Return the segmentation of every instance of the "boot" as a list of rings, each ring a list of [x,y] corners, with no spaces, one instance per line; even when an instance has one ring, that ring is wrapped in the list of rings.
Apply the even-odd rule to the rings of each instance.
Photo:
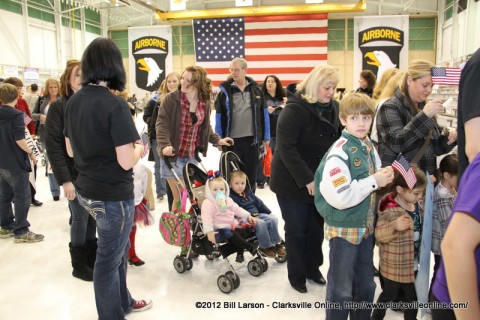
[[[73,267],[72,275],[77,278],[81,279],[85,281],[93,281],[93,271],[87,264],[87,250],[85,246],[72,246],[70,242],[70,251],[72,267]]]
[[[97,240],[96,238],[92,240],[87,240],[85,245],[86,247],[87,252],[86,253],[86,258],[87,266],[91,269],[93,270],[94,268],[95,263],[96,259],[97,243]]]

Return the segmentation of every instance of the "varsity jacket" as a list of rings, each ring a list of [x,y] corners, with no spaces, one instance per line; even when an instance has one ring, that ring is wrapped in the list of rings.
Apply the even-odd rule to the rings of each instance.
[[[369,155],[365,144],[344,130],[340,139],[338,139],[323,158],[315,174],[314,186],[315,192],[315,205],[327,224],[334,227],[363,228],[367,227],[367,217],[371,202],[372,192],[378,189],[378,185],[374,177],[369,172],[369,156],[373,160],[375,168],[375,173],[381,166],[381,162],[375,148],[372,147]]]
[[[375,238],[379,247],[380,265],[380,271],[383,277],[395,282],[404,283],[414,283],[415,279],[414,268],[414,233],[413,228],[400,232],[395,230],[394,225],[396,220],[407,212],[394,200],[393,194],[391,193],[386,195],[380,200],[378,208],[378,219],[375,230]],[[421,218],[423,221],[423,209],[421,208]]]
[[[261,89],[252,78],[246,76],[247,85],[244,90],[249,90],[251,97],[253,117],[254,139],[256,144],[261,143],[263,140],[268,141],[270,140],[270,127],[269,114],[264,95]],[[215,131],[221,138],[229,137],[231,131],[234,106],[232,104],[232,85],[234,80],[230,79],[222,83],[219,87],[220,91],[215,101],[216,117]]]

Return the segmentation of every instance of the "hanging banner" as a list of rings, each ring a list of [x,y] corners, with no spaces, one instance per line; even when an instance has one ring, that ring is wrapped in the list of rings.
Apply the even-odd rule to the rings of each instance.
[[[38,82],[40,78],[39,73],[39,69],[37,68],[25,68],[24,71],[24,80],[27,82]]]
[[[128,29],[129,41],[129,77],[128,81],[129,87],[129,96],[136,94],[137,97],[141,97],[147,94],[157,90],[167,74],[173,70],[172,37],[172,30],[171,26],[160,26],[156,27],[141,27]]]
[[[19,68],[15,66],[3,66],[2,69],[2,77],[6,79],[6,78],[13,77],[19,77]]]
[[[377,83],[385,71],[390,68],[396,68],[403,69],[407,67],[408,63],[409,25],[409,16],[390,16],[354,17],[354,78],[353,89],[357,88],[359,75],[362,70],[371,70],[377,77]]]

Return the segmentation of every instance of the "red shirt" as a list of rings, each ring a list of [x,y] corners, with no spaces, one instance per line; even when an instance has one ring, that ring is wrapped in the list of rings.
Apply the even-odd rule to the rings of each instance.
[[[18,98],[17,104],[16,105],[16,109],[25,113],[31,120],[32,118],[27,102],[22,98]],[[28,131],[29,129],[30,134],[34,135],[35,133],[35,129],[34,122],[33,120],[27,125]]]
[[[186,157],[193,158],[194,156],[195,147],[200,146],[200,131],[199,129],[204,120],[205,116],[205,101],[199,100],[195,114],[198,121],[193,121],[189,111],[190,105],[185,93],[181,93],[181,104],[182,112],[180,124],[180,133],[179,138],[180,146],[178,152],[178,157]]]

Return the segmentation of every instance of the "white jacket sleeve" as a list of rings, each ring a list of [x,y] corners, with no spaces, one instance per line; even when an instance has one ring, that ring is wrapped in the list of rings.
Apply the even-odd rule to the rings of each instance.
[[[324,168],[322,176],[322,180],[319,186],[320,191],[328,204],[340,210],[346,209],[354,206],[360,203],[369,195],[378,188],[377,182],[372,175],[360,180],[352,180],[349,168],[342,160],[337,157],[330,157],[327,161]]]

